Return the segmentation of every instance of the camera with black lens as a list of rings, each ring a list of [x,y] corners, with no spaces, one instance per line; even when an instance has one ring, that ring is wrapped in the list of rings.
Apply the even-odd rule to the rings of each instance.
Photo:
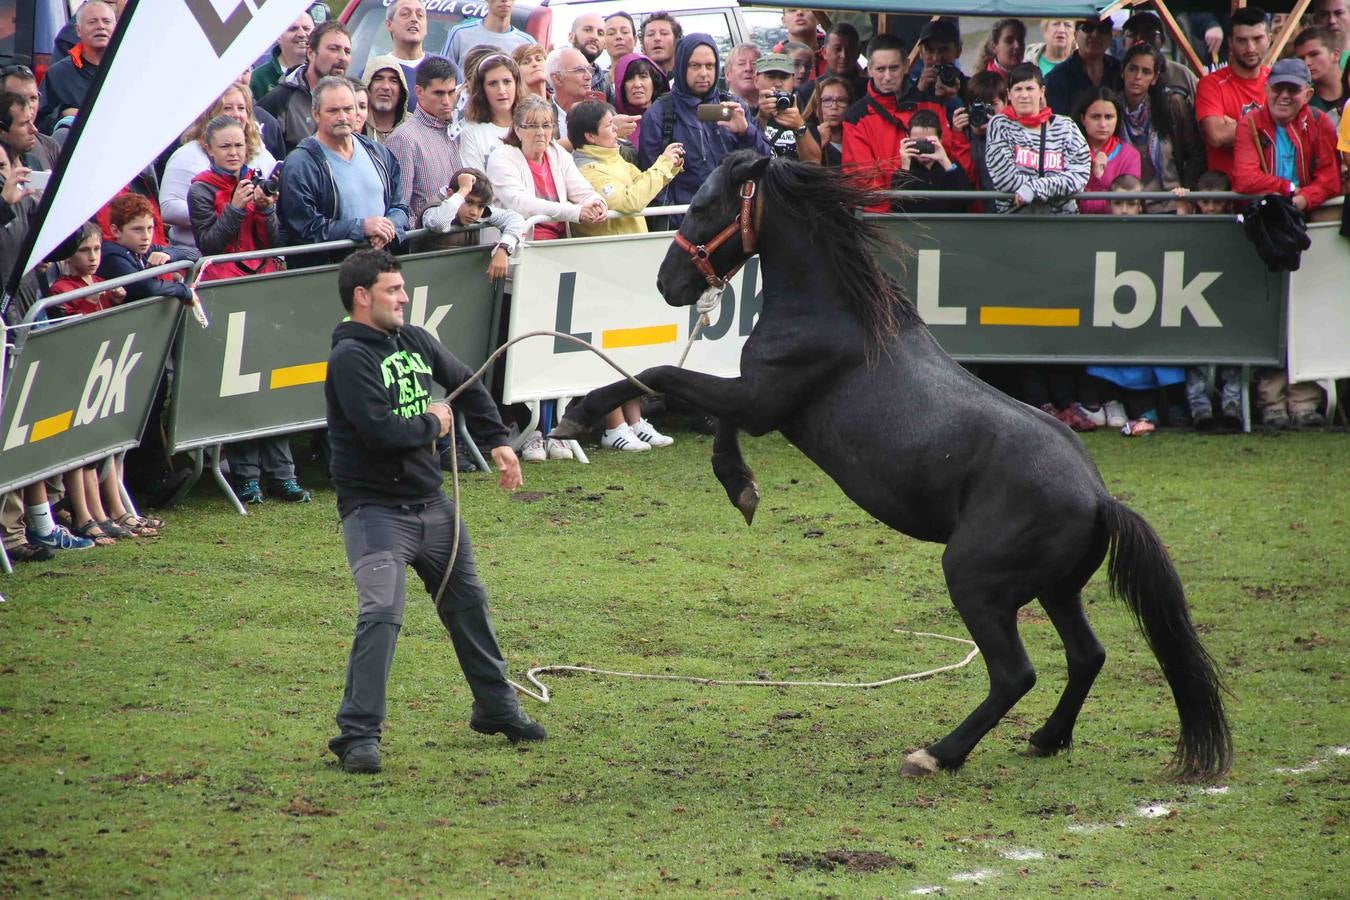
[[[933,154],[936,150],[936,146],[931,140],[920,138],[914,140],[913,147],[914,151],[918,154],[927,155]]]
[[[982,102],[974,102],[969,105],[968,112],[969,124],[971,128],[980,128],[986,126],[994,115],[994,109],[990,104]]]
[[[276,197],[279,192],[279,179],[274,176],[264,176],[260,171],[254,170],[250,172],[249,181],[261,194],[267,197]]]
[[[793,96],[789,93],[781,91],[774,91],[772,95],[773,96],[776,111],[780,113],[786,111],[794,106],[794,101]]]
[[[960,72],[954,64],[944,63],[937,66],[937,79],[944,85],[950,87],[956,86],[959,82],[960,78]]]

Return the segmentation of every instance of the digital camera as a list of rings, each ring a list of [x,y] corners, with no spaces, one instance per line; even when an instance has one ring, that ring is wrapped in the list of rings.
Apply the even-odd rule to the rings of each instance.
[[[959,83],[960,77],[960,72],[954,64],[944,63],[937,66],[937,78],[943,84],[949,87],[955,86]]]
[[[255,188],[265,196],[270,197],[276,197],[279,192],[279,179],[274,176],[270,177],[262,175],[261,171],[251,170],[248,180]]]
[[[794,106],[794,100],[791,94],[783,91],[774,91],[773,94],[776,112],[784,112]]]
[[[986,126],[994,115],[994,110],[991,105],[983,102],[974,102],[969,105],[968,109],[969,125],[973,128],[980,128]]]

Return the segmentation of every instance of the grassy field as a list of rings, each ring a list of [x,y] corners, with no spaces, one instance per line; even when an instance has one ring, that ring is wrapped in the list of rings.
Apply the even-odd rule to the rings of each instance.
[[[1163,433],[1132,442],[1108,433],[1086,438],[1112,490],[1145,515],[1170,544],[1206,642],[1228,675],[1237,758],[1230,778],[1207,790],[1161,777],[1177,726],[1169,692],[1124,606],[1108,599],[1100,574],[1088,588],[1089,614],[1110,654],[1067,755],[1039,761],[1021,753],[1065,683],[1060,643],[1036,606],[1024,610],[1022,631],[1041,681],[956,774],[915,782],[897,776],[905,752],[943,735],[984,696],[984,664],[874,691],[742,688],[554,676],[552,705],[525,704],[552,732],[548,743],[518,749],[467,730],[469,695],[429,601],[414,597],[395,662],[381,776],[347,777],[327,754],[355,613],[330,489],[301,509],[269,504],[242,520],[206,484],[173,513],[164,539],[69,555],[3,580],[0,613],[0,894],[623,896],[637,894],[1046,896],[1050,895],[1343,897],[1350,849],[1350,697],[1344,684],[1350,626],[1346,434],[1216,437]],[[745,442],[764,494],[756,525],[748,530],[708,471],[709,439],[687,433],[669,450],[624,457],[593,451],[593,463],[529,466],[525,491],[508,498],[483,474],[466,477],[465,504],[503,646],[517,676],[532,664],[563,663],[729,678],[871,680],[960,660],[962,648],[897,632],[906,628],[965,636],[941,585],[938,546],[913,542],[869,520],[779,437]]]

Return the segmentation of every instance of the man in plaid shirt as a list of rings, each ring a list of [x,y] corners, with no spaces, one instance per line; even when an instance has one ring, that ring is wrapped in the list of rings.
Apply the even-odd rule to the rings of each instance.
[[[459,69],[447,59],[428,55],[417,67],[415,87],[417,106],[411,116],[392,133],[386,142],[386,147],[395,154],[404,173],[402,201],[409,206],[412,228],[421,227],[423,211],[441,202],[452,173],[461,166],[457,135],[452,133],[452,118],[462,81]],[[430,249],[434,244],[414,249]]]

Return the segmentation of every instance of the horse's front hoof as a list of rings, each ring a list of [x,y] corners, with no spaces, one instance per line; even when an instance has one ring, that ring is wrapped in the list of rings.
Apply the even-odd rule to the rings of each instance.
[[[547,437],[560,440],[579,440],[590,433],[590,429],[574,419],[564,416],[549,433]]]
[[[756,484],[751,481],[740,493],[734,505],[740,510],[745,519],[747,526],[751,526],[759,501],[759,492]]]
[[[925,750],[918,750],[908,755],[901,771],[902,777],[920,778],[929,777],[937,773],[939,769],[939,765],[936,759]]]
[[[1026,753],[1029,757],[1044,758],[1051,757],[1060,752],[1060,748],[1054,747],[1044,747],[1028,741]]]

